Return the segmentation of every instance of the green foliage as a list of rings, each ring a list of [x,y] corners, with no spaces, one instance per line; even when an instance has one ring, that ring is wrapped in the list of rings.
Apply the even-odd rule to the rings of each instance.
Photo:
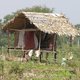
[[[1,30],[0,31],[0,48],[2,46],[6,47],[7,45],[7,41],[8,43],[7,38],[7,34]]]
[[[3,47],[1,46],[6,47],[8,46],[8,37],[7,33],[1,30],[0,31],[0,47]],[[13,46],[14,44],[14,34],[11,34],[10,37],[10,45]]]
[[[76,24],[75,27],[76,28],[79,30],[80,28],[80,24]]]
[[[9,73],[13,73],[21,75],[23,73],[24,69],[24,67],[19,64],[21,63],[17,62],[13,62],[11,66],[11,68],[9,72]]]
[[[0,19],[0,26],[2,23],[2,19]]]
[[[53,8],[51,9],[45,6],[34,6],[30,8],[27,8],[19,10],[14,13],[15,14],[19,13],[23,11],[28,12],[38,12],[47,13],[51,13],[55,10]]]
[[[1,18],[0,21],[0,31],[2,28],[2,24],[3,26],[2,20]]]
[[[5,23],[12,19],[14,16],[14,14],[9,14],[4,17],[4,21],[3,22]]]
[[[1,59],[0,61],[0,76],[3,76],[4,72],[4,63]]]
[[[48,13],[52,13],[54,9],[53,8],[51,9],[45,6],[44,7],[40,6],[32,6],[34,7],[22,9],[12,13],[13,14],[9,14],[5,16],[4,17],[3,23],[5,23],[12,19],[15,15],[23,11],[28,12],[39,12]],[[0,20],[0,22],[1,22],[1,21]]]
[[[34,80],[68,80],[66,79],[71,80],[77,80],[75,79],[80,77],[79,76],[79,72],[80,74],[78,67],[79,69],[79,66],[75,66],[75,63],[76,65],[80,63],[78,62],[77,64],[76,62],[77,58],[76,61],[74,58],[74,61],[70,61],[68,65],[68,66],[63,67],[63,65],[62,67],[59,63],[55,64],[57,63],[44,64],[46,63],[36,63],[32,61],[26,62],[19,62],[15,61],[17,62],[13,61],[4,61],[4,72],[5,74],[4,75],[6,80],[21,80],[19,79],[26,80],[31,80],[29,79]],[[76,79],[78,80],[80,79]]]
[[[52,13],[53,11],[53,9],[47,8],[45,5],[44,7],[40,6],[34,6],[31,8],[27,8],[22,10],[26,12],[28,11],[31,12],[39,12],[48,13]]]

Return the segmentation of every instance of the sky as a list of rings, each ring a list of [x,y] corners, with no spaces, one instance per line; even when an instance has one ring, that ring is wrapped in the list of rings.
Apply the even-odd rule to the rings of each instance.
[[[20,9],[23,9],[27,7],[31,7],[36,5],[39,6],[37,5],[42,6],[46,6],[50,8],[54,8],[55,9],[55,13],[61,13],[65,14],[66,17],[69,18],[70,22],[74,24],[80,24],[80,8],[79,10],[80,6],[80,0],[0,0],[0,19],[4,19],[2,18],[8,14],[12,14],[11,13],[16,11]]]

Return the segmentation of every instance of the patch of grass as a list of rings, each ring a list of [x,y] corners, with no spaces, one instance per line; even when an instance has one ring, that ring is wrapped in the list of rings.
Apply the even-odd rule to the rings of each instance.
[[[46,64],[48,65],[41,63],[36,63],[31,61],[26,63],[27,62],[20,62],[8,61],[4,61],[4,75],[6,80],[17,80],[21,79],[26,80],[31,80],[29,79],[34,80],[64,80],[69,79],[67,80],[72,80],[74,76],[77,77],[75,76],[80,76],[78,75],[76,73],[75,74],[73,69],[72,71],[69,67],[65,66],[67,67],[63,67],[57,64]]]
[[[59,48],[58,47],[57,63],[54,63],[53,58],[53,54],[50,53],[48,59],[49,63],[46,64],[46,62],[44,63],[40,63],[33,60],[32,62],[31,60],[27,62],[9,61],[4,60],[6,61],[4,61],[0,60],[0,72],[1,76],[3,74],[5,80],[21,80],[19,79],[26,80],[80,80],[80,57],[79,59],[80,55],[80,48],[75,46],[71,47],[67,46],[65,46],[65,44],[63,49]],[[66,66],[61,66],[61,62],[62,58],[66,56],[69,52],[72,52],[73,56],[73,59],[69,61],[68,60]],[[21,52],[20,55],[19,54],[18,52],[18,55],[16,51],[15,50],[13,54],[13,51],[11,51],[11,55],[18,56],[21,56],[22,54]],[[43,60],[45,60],[45,53],[44,56],[42,59]],[[6,51],[5,49],[4,51]],[[3,73],[2,71],[3,69]],[[6,53],[5,54],[6,56]]]

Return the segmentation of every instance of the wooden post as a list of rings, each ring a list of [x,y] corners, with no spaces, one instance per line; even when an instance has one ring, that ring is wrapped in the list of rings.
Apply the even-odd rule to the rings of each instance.
[[[7,30],[8,38],[8,54],[9,54],[10,42],[10,35],[9,30]]]
[[[39,40],[39,49],[40,51],[41,41],[41,33],[40,31]]]
[[[70,37],[70,47],[72,47],[72,34]]]
[[[39,51],[41,52],[40,55],[40,61],[41,63],[41,58],[42,52],[40,51],[41,49],[41,33],[40,31],[39,38]]]
[[[16,36],[16,30],[14,33],[14,50],[16,46],[16,39],[15,34]]]
[[[57,57],[57,51],[56,53],[57,49],[56,51],[57,47],[56,43],[57,37],[56,33],[54,33],[53,36],[53,49],[54,57],[54,61],[56,61]]]
[[[18,45],[18,43],[19,31],[15,30],[17,31],[14,31],[14,47],[15,49]]]
[[[77,44],[79,48],[80,45],[80,41],[78,37]]]

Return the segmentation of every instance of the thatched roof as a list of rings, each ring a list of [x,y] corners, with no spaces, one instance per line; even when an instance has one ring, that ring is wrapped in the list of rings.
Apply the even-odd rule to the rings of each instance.
[[[66,35],[70,36],[70,35],[74,36],[78,34],[76,29],[74,27],[68,20],[68,18],[66,18],[63,14],[59,14],[47,13],[43,13],[29,12],[22,12],[18,14],[11,20],[6,24],[5,25],[3,29],[5,30],[10,29],[24,29],[28,27],[30,25],[28,24],[33,25],[37,28],[37,29],[46,33],[51,33],[49,34],[56,33],[59,35]]]

